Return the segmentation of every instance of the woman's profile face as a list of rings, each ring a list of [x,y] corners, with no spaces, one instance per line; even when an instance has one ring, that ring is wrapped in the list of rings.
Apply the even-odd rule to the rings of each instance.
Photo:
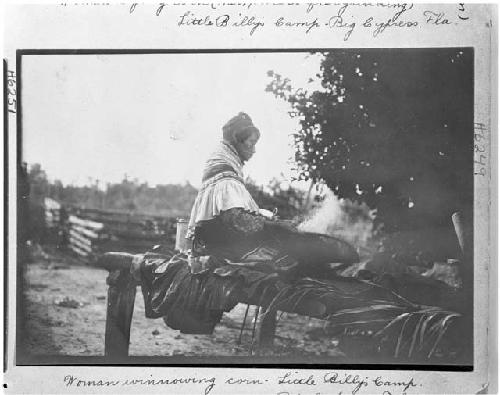
[[[247,161],[254,155],[255,151],[255,146],[259,139],[259,137],[257,133],[252,133],[250,136],[243,141],[238,143],[236,148],[243,161]]]

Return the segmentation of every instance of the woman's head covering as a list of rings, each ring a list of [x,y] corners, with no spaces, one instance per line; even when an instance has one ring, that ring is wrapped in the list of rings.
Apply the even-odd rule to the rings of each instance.
[[[248,138],[252,133],[257,133],[260,137],[260,133],[253,123],[249,115],[243,112],[241,112],[229,120],[223,127],[223,139],[232,145],[237,142],[241,142]]]

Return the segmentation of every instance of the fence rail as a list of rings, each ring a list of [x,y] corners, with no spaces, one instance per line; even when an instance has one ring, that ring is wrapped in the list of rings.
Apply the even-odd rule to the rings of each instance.
[[[58,202],[50,198],[44,198],[44,204],[45,222],[48,229],[52,229],[60,227],[61,215],[61,204]]]
[[[119,251],[134,253],[144,252],[159,244],[173,244],[175,237],[175,230],[176,218],[145,215],[141,213],[137,213],[109,211],[66,206],[52,199],[46,198],[44,204],[46,226],[62,235],[59,244],[68,248],[80,257],[86,260],[93,259],[106,252]]]

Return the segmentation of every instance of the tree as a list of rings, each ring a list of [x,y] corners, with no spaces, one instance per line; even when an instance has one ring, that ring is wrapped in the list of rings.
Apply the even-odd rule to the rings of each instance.
[[[291,114],[299,119],[301,128],[295,134],[295,158],[301,179],[323,181],[340,197],[366,202],[371,208],[377,208],[377,220],[383,222],[387,229],[399,228],[409,224],[436,222],[447,220],[453,211],[459,209],[471,210],[473,199],[473,168],[472,158],[473,136],[473,53],[471,49],[452,49],[392,50],[337,50],[323,54],[320,71],[317,75],[323,89],[310,92],[303,90],[294,91],[289,80],[271,71],[267,74],[273,78],[266,90],[289,102],[293,110]]]

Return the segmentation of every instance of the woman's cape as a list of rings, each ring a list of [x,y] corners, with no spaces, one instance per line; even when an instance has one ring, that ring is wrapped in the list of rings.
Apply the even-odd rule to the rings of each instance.
[[[209,159],[206,164],[203,174],[203,184],[198,194],[192,209],[186,237],[191,238],[194,236],[194,231],[197,225],[204,221],[210,220],[218,216],[221,212],[234,208],[241,208],[247,211],[257,213],[259,212],[259,208],[244,185],[242,168],[243,164],[234,148],[225,142],[222,142]]]

